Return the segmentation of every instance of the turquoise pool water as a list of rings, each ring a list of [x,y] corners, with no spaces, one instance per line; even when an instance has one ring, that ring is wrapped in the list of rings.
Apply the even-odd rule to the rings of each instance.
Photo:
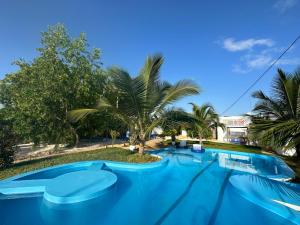
[[[83,162],[54,167],[17,176],[0,182],[0,225],[36,225],[47,224],[51,225],[88,224],[121,225],[125,224],[132,225],[213,225],[222,224],[226,225],[295,224],[300,224],[300,214],[296,207],[300,205],[300,190],[299,186],[275,180],[285,180],[294,176],[293,171],[277,158],[252,154],[240,153],[210,149],[202,153],[194,153],[189,149],[165,149],[151,152],[163,158],[160,162],[139,165],[104,161]]]

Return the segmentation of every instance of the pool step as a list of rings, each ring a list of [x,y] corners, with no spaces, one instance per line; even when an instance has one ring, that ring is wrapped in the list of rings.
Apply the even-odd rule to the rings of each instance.
[[[49,181],[48,179],[40,179],[36,180],[21,180],[2,182],[0,184],[0,193],[4,195],[17,195],[37,193],[41,193],[44,192],[45,188],[45,187]]]
[[[84,170],[65,174],[58,177],[52,180],[48,184],[45,188],[44,199],[52,203],[59,204],[67,204],[81,202],[95,198],[99,197],[111,190],[117,181],[117,177],[114,173],[103,170],[93,171],[95,170]]]
[[[73,167],[69,165],[62,167],[58,167],[46,170],[37,171],[36,174],[43,175],[48,178],[50,173],[54,178],[44,179],[42,175],[40,180],[38,177],[34,172],[28,176],[26,174],[25,177],[33,177],[37,179],[22,179],[22,177],[14,180],[5,180],[0,182],[0,199],[8,199],[19,196],[30,196],[33,194],[43,194],[45,200],[55,204],[67,204],[80,202],[96,198],[106,193],[111,190],[117,181],[117,176],[111,172],[106,170],[103,162],[96,162],[84,167],[82,167],[80,171],[76,166]],[[62,171],[67,171],[66,173],[62,174]]]

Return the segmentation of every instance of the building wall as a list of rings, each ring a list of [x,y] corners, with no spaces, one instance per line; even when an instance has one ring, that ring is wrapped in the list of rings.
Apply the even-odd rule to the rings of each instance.
[[[220,122],[225,124],[226,127],[223,131],[220,127],[217,129],[218,133],[218,139],[216,140],[223,142],[230,142],[234,137],[247,136],[248,129],[251,122],[250,118],[245,116],[227,116],[225,117],[220,117]]]

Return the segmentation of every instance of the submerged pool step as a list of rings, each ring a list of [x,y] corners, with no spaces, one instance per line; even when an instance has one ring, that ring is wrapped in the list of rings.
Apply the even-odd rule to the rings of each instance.
[[[44,174],[55,173],[55,170],[58,175],[53,178],[45,179],[41,175],[41,179],[16,179],[1,181],[0,184],[0,193],[1,199],[10,198],[14,196],[21,196],[41,193],[46,201],[56,204],[67,204],[80,202],[96,198],[110,191],[117,181],[117,176],[112,172],[104,170],[104,163],[95,162],[79,170],[75,166],[72,173],[72,165],[67,165],[63,167],[52,168],[47,170],[38,171],[35,173]],[[61,171],[69,171],[66,173],[62,174]],[[31,177],[30,173],[29,177]]]
[[[117,176],[111,172],[103,170],[94,171],[92,170],[84,170],[65,174],[58,177],[54,179],[46,186],[44,194],[44,199],[52,203],[61,204],[67,204],[80,202],[88,200],[99,197],[104,194],[111,190],[114,185],[117,181]]]
[[[5,181],[0,183],[0,193],[4,195],[17,195],[37,193],[41,193],[44,192],[45,188],[45,187],[50,180],[48,179],[39,179],[37,180],[23,180],[9,181]]]

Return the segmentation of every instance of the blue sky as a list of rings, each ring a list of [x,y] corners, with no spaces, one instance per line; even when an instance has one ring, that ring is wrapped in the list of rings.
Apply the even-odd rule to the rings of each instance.
[[[198,103],[211,102],[220,114],[234,101],[293,40],[300,32],[300,0],[279,0],[219,1],[215,0],[207,1],[147,1],[139,0],[75,1],[53,0],[49,1],[31,0],[1,0],[0,5],[0,78],[3,78],[5,74],[17,70],[11,63],[18,58],[23,58],[28,61],[37,56],[36,48],[40,46],[40,32],[46,30],[48,25],[63,23],[73,37],[78,36],[80,32],[86,32],[90,46],[101,48],[104,67],[118,65],[126,69],[133,75],[137,74],[146,56],[155,53],[162,53],[166,61],[162,69],[162,78],[172,82],[185,78],[192,79],[200,85],[203,91],[199,96],[190,97],[180,101],[177,105],[189,110],[188,102]],[[276,66],[291,72],[300,65],[300,41]],[[225,114],[230,115],[237,115],[249,112],[255,103],[249,94]],[[272,79],[275,74],[275,67],[256,85],[252,91],[259,89],[269,92]]]

